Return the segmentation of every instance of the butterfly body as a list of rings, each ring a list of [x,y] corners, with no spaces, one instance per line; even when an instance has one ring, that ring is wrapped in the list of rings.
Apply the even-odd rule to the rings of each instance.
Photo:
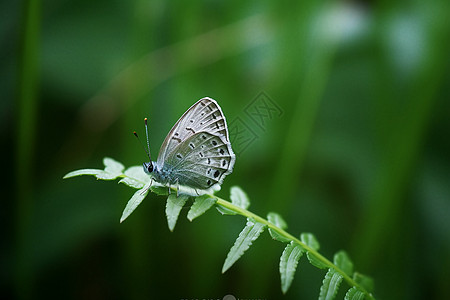
[[[228,130],[223,112],[215,100],[208,98],[202,98],[186,111],[173,127],[162,144],[157,162],[143,163],[144,171],[156,181],[162,185],[179,187],[180,191],[187,194],[196,195],[213,192],[219,189],[226,175],[232,172],[235,161],[235,157],[229,141]]]

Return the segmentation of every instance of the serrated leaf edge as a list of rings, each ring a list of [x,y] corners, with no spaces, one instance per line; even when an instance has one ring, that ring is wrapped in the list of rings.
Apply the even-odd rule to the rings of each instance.
[[[320,290],[319,300],[330,300],[334,299],[339,289],[341,283],[343,279],[343,276],[337,272],[336,271],[335,269],[330,268],[326,274],[324,279],[323,280]]]
[[[280,258],[279,271],[280,271],[281,283],[282,292],[285,294],[291,285],[297,268],[298,262],[303,254],[304,250],[301,246],[293,242],[292,242],[286,246]]]
[[[260,235],[263,232],[266,225],[255,221],[248,220],[245,227],[240,233],[234,244],[228,253],[222,269],[222,273],[226,272],[250,247],[253,243]]]

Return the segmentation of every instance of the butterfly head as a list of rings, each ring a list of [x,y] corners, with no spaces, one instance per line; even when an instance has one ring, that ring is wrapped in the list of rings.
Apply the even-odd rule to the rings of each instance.
[[[147,150],[144,146],[139,138],[138,134],[134,130],[134,134],[139,141],[141,145],[146,153],[149,159],[149,162],[144,162],[143,165],[144,172],[147,174],[151,174],[154,170],[154,164],[151,160],[149,143],[148,132],[148,127],[147,118],[144,119],[145,127],[147,142]]]
[[[151,174],[152,173],[154,169],[152,161],[148,162],[144,162],[143,165],[144,172],[147,174]]]

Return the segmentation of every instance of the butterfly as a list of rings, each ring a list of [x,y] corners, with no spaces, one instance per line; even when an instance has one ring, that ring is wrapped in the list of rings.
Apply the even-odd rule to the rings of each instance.
[[[181,193],[193,196],[209,193],[220,190],[220,186],[227,175],[232,173],[236,158],[231,146],[226,120],[221,108],[215,100],[206,97],[199,100],[186,111],[175,124],[166,137],[162,145],[156,162],[152,161],[148,149],[149,162],[144,162],[143,166],[145,173],[150,175],[156,182],[169,187],[177,186],[177,195]],[[146,121],[147,145],[148,147],[148,133]]]

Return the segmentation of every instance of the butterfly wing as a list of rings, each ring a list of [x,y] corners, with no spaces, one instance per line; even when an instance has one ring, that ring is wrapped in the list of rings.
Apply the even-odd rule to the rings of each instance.
[[[167,159],[168,156],[187,139],[200,132],[205,132],[222,137],[225,143],[229,143],[229,139],[227,126],[225,118],[221,109],[215,100],[207,97],[199,100],[188,109],[174,125],[166,137],[161,147],[157,161],[158,165],[162,167]]]
[[[200,131],[184,140],[173,149],[166,158],[166,166],[172,170],[172,178],[177,179],[180,185],[202,190],[215,189],[216,185],[221,185],[225,177],[232,172],[235,161],[235,156],[232,150],[231,145],[225,138],[225,136],[215,135],[204,131]]]

